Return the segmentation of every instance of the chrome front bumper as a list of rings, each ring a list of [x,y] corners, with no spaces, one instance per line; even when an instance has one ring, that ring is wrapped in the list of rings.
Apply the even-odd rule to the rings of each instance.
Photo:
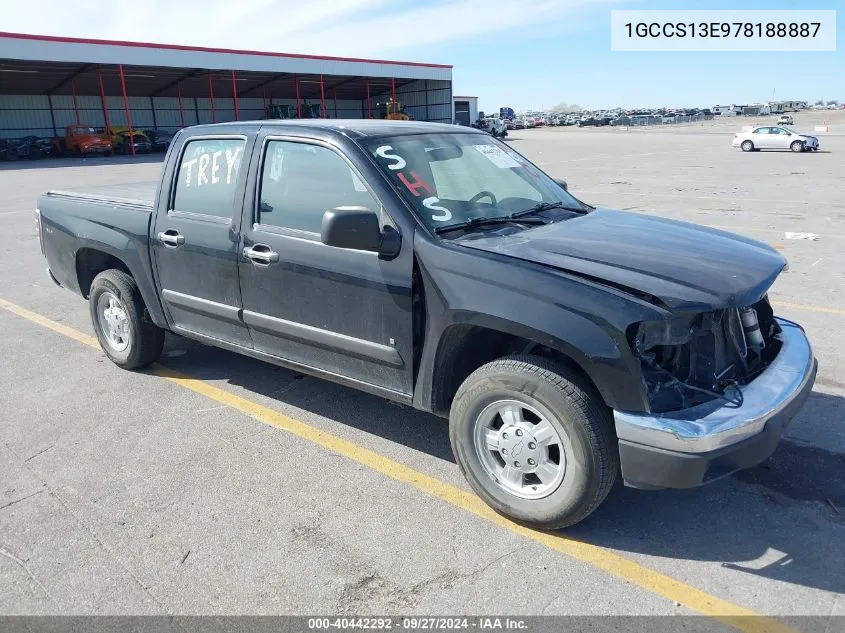
[[[782,331],[778,336],[782,344],[779,354],[769,366],[749,384],[739,387],[743,397],[741,406],[732,405],[722,400],[714,400],[688,409],[655,415],[618,411],[614,411],[616,432],[620,441],[685,454],[707,453],[735,445],[763,432],[767,424],[785,412],[791,417],[795,411],[790,405],[799,397],[806,398],[815,379],[816,363],[811,346],[803,330],[797,324],[781,319],[777,319]]]

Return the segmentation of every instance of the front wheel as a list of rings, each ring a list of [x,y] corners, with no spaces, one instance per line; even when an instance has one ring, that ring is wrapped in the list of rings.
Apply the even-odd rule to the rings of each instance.
[[[129,274],[112,268],[97,275],[92,284],[89,297],[89,303],[94,331],[105,354],[117,365],[125,369],[136,369],[144,367],[155,361],[162,352],[165,332],[150,321],[145,315],[145,305],[134,280]]]
[[[746,152],[750,152],[753,151],[754,147],[753,142],[749,140],[747,140],[742,142],[741,147],[742,151]]]
[[[450,415],[450,439],[457,463],[473,489],[493,509],[524,524],[545,529],[566,527],[582,520],[598,507],[610,491],[618,472],[618,455],[611,413],[592,386],[565,366],[541,357],[514,356],[488,363],[471,374],[460,387],[453,402]]]
[[[803,152],[805,148],[804,143],[801,141],[794,141],[790,146],[791,151],[796,152]]]

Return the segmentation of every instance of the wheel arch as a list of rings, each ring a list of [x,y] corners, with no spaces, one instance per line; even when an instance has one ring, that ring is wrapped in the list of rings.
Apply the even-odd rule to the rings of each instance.
[[[553,340],[549,336],[509,322],[491,323],[482,324],[454,323],[443,331],[436,349],[431,379],[430,410],[437,415],[448,416],[452,400],[461,384],[473,371],[492,361],[515,354],[528,354],[552,359],[564,365],[581,377],[600,395],[605,403],[612,402],[615,398],[606,390],[602,390],[586,362],[584,354],[565,341]]]
[[[152,322],[161,327],[168,327],[151,279],[139,262],[133,262],[115,249],[104,243],[96,244],[87,244],[76,251],[74,259],[77,286],[81,295],[88,300],[92,283],[97,275],[106,270],[113,269],[121,270],[131,276],[135,281]]]

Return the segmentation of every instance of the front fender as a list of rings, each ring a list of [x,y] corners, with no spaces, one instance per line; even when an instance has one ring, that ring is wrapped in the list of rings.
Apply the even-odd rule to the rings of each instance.
[[[537,265],[528,264],[505,257],[452,246],[442,246],[427,239],[417,239],[415,244],[425,291],[426,307],[426,337],[421,358],[418,382],[419,399],[425,401],[425,393],[431,393],[440,342],[450,327],[458,324],[479,326],[515,335],[558,351],[580,367],[593,383],[608,406],[624,410],[647,411],[647,403],[642,385],[640,363],[631,352],[625,334],[630,324],[655,317],[656,308],[620,291]]]

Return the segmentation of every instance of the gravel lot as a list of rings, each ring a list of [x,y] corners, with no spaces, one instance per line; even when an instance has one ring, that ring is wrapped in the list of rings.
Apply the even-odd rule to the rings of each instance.
[[[743,153],[730,147],[731,136],[746,119],[638,130],[556,128],[513,132],[510,143],[553,175],[567,178],[571,192],[589,202],[717,226],[772,243],[792,264],[770,292],[778,313],[805,325],[820,360],[817,388],[774,457],[760,467],[696,491],[644,492],[617,486],[604,506],[580,526],[555,537],[560,547],[470,512],[440,495],[390,478],[367,465],[256,419],[152,372],[130,373],[117,369],[98,350],[0,308],[0,614],[404,614],[691,614],[703,593],[805,629],[797,615],[845,616],[845,354],[839,346],[845,315],[845,112],[796,114],[797,130],[830,122],[817,154]],[[172,337],[161,364],[229,394],[371,450],[449,487],[468,490],[453,462],[444,421],[314,378]],[[87,304],[48,281],[34,231],[32,208],[37,195],[47,189],[156,179],[160,166],[157,157],[0,164],[0,298],[90,336]],[[649,580],[650,569],[680,581],[672,591]],[[785,232],[814,232],[816,241],[786,239]],[[608,564],[591,558],[578,552],[609,552]],[[622,558],[642,566],[628,572]]]

